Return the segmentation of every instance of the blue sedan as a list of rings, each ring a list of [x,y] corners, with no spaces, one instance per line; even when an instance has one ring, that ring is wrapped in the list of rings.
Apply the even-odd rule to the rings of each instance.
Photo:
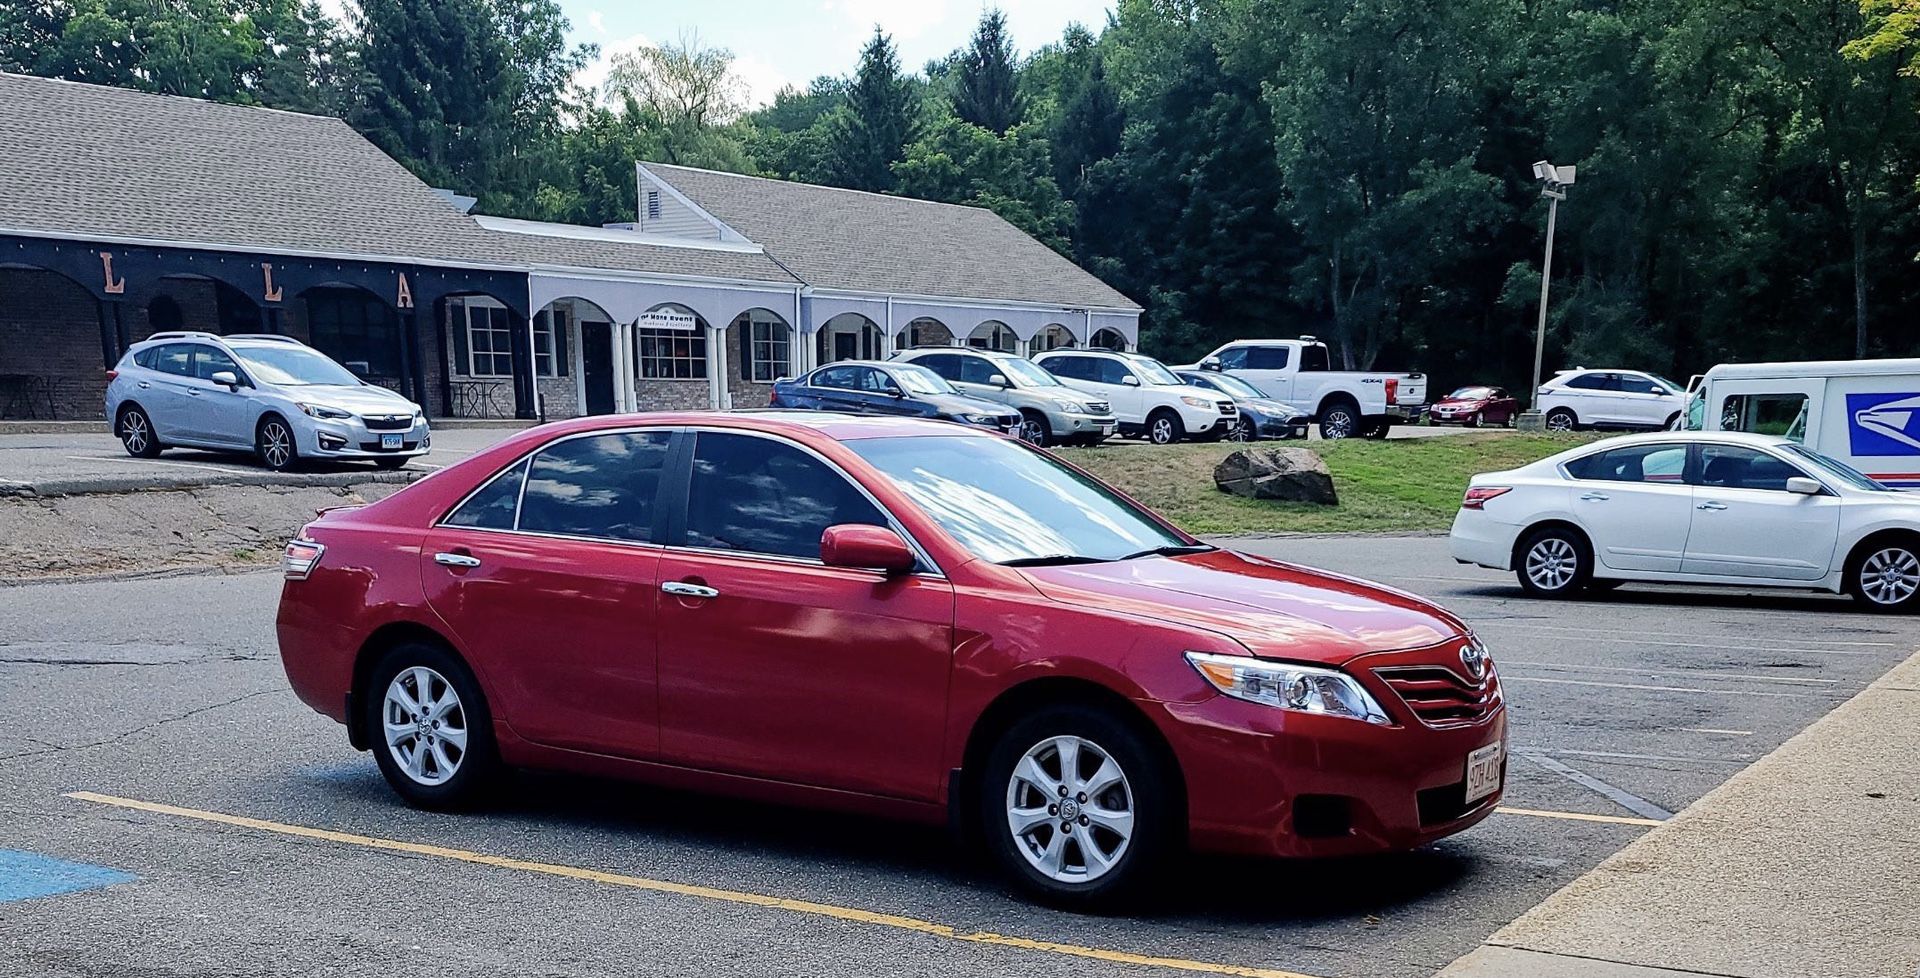
[[[949,420],[1015,434],[1022,423],[1021,415],[1007,406],[958,393],[946,380],[925,367],[903,362],[844,361],[822,366],[797,379],[777,380],[770,403],[774,407],[831,411],[856,414],[891,415]]]
[[[1310,418],[1302,412],[1285,403],[1269,398],[1261,391],[1245,381],[1222,373],[1180,370],[1175,372],[1187,384],[1223,394],[1233,399],[1241,415],[1240,424],[1226,436],[1234,440],[1306,438]]]

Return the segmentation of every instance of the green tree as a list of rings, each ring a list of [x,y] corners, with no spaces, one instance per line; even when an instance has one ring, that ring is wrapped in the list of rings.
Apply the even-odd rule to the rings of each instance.
[[[1073,212],[1051,177],[1047,144],[1034,128],[1018,125],[1003,136],[948,115],[908,148],[905,159],[893,167],[899,192],[909,196],[990,208],[1015,226],[1063,253],[1069,251]]]
[[[997,135],[1004,135],[1023,118],[1024,110],[1016,74],[1016,56],[1011,39],[1007,34],[1005,13],[992,8],[983,14],[969,45],[959,59],[954,96],[954,110],[961,120],[991,131]]]
[[[349,119],[361,132],[428,182],[486,198],[500,169],[500,157],[511,136],[513,79],[510,73],[510,49],[487,0],[361,0],[357,24],[367,76],[362,100]]]
[[[734,55],[726,49],[705,46],[691,34],[673,43],[643,49],[615,58],[608,76],[608,92],[639,115],[632,121],[655,131],[659,155],[650,158],[669,163],[737,171],[751,170],[740,130],[734,127],[746,108],[746,86],[732,70]]]
[[[847,91],[847,104],[832,116],[825,171],[834,185],[870,191],[891,191],[894,187],[893,165],[905,157],[907,145],[915,139],[917,99],[909,82],[901,77],[898,56],[890,38],[877,27],[862,51],[859,68]]]

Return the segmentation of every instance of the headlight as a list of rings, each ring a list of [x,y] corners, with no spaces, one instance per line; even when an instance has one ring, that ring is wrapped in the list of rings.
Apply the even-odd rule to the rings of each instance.
[[[1248,701],[1299,712],[1344,717],[1381,725],[1391,722],[1379,705],[1352,677],[1336,670],[1263,660],[1251,657],[1194,652],[1188,652],[1185,657],[1207,681],[1223,694]]]
[[[1082,414],[1091,413],[1090,407],[1086,404],[1082,402],[1070,400],[1060,400],[1058,403],[1061,409],[1073,413],[1080,413]]]
[[[993,416],[980,414],[967,414],[961,416],[963,420],[969,423],[977,425],[988,425],[995,424],[998,419]]]
[[[1217,410],[1216,403],[1199,397],[1187,396],[1182,396],[1181,401],[1187,405],[1196,408],[1210,410]]]
[[[295,405],[304,413],[312,417],[323,419],[341,420],[351,418],[351,413],[338,409],[322,405],[300,402]]]

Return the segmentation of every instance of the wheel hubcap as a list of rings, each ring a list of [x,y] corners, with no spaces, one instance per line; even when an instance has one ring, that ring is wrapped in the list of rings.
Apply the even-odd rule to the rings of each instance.
[[[462,702],[450,683],[440,673],[421,665],[401,671],[389,684],[382,707],[384,736],[394,762],[415,782],[430,786],[444,783],[456,774],[466,754],[469,732]]]
[[[1920,560],[1912,552],[1898,548],[1887,548],[1873,554],[1861,565],[1860,582],[1863,593],[1875,603],[1890,605],[1905,601],[1920,589]]]
[[[270,465],[277,468],[286,465],[291,455],[291,434],[279,423],[269,423],[263,430],[264,455]]]
[[[1030,443],[1038,445],[1044,441],[1044,432],[1041,424],[1037,421],[1029,419],[1023,422],[1020,431],[1022,439]]]
[[[1548,426],[1550,430],[1559,431],[1566,431],[1572,429],[1572,419],[1563,414],[1556,414],[1548,418]]]
[[[1162,419],[1155,422],[1152,431],[1153,440],[1157,443],[1166,443],[1171,441],[1173,436],[1172,422]]]
[[[1353,426],[1353,422],[1350,416],[1342,412],[1337,412],[1330,416],[1326,423],[1323,435],[1329,438],[1344,438],[1350,436]]]
[[[1536,543],[1528,552],[1525,569],[1528,579],[1541,589],[1550,591],[1562,589],[1570,583],[1577,567],[1577,556],[1571,544],[1562,538],[1554,537]]]
[[[123,420],[122,429],[123,442],[129,450],[136,453],[144,451],[148,441],[148,432],[146,422],[142,416],[136,413],[127,415]]]
[[[1006,805],[1008,824],[1016,848],[1034,869],[1056,882],[1075,884],[1091,883],[1110,872],[1125,855],[1134,831],[1134,805],[1130,785],[1118,762],[1097,744],[1077,736],[1067,735],[1044,740],[1030,748],[1016,765],[1007,790]]]

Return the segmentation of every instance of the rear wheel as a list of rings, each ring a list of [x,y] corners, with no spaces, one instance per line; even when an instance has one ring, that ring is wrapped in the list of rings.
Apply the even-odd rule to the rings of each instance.
[[[498,772],[499,763],[487,705],[476,680],[463,662],[442,646],[410,641],[390,649],[375,666],[363,695],[365,702],[366,743],[370,743],[386,782],[411,806],[433,809],[464,807],[480,799]]]
[[[1546,416],[1545,425],[1547,430],[1557,432],[1570,432],[1577,429],[1577,419],[1573,411],[1563,408],[1556,408]]]
[[[1159,409],[1147,418],[1147,438],[1152,444],[1161,445],[1174,443],[1185,437],[1184,423],[1175,412],[1165,409]]]
[[[1380,421],[1370,421],[1363,424],[1360,433],[1363,438],[1374,440],[1384,440],[1390,435],[1391,425],[1385,420]]]
[[[1567,597],[1580,591],[1591,580],[1592,562],[1591,550],[1585,538],[1577,532],[1563,527],[1550,527],[1533,533],[1520,548],[1516,574],[1522,588],[1531,595],[1543,597]]]
[[[259,423],[256,433],[256,455],[263,466],[276,472],[291,470],[299,460],[298,450],[294,435],[286,421],[277,415],[268,415]]]
[[[1850,561],[1846,581],[1849,592],[1861,603],[1872,610],[1890,612],[1907,612],[1920,605],[1920,547],[1906,540],[1886,540],[1871,543]]]
[[[153,458],[159,455],[163,447],[155,434],[150,417],[139,406],[133,406],[122,411],[115,430],[129,456],[142,458]]]
[[[979,791],[980,821],[988,847],[1001,866],[1021,887],[1046,899],[1079,906],[1107,904],[1139,895],[1178,845],[1180,834],[1177,778],[1159,751],[1132,727],[1102,709],[1077,703],[1044,708],[1010,726],[990,750]]]
[[[1351,437],[1358,433],[1360,418],[1356,409],[1348,404],[1340,403],[1329,406],[1320,413],[1320,431],[1323,439],[1334,440]]]

